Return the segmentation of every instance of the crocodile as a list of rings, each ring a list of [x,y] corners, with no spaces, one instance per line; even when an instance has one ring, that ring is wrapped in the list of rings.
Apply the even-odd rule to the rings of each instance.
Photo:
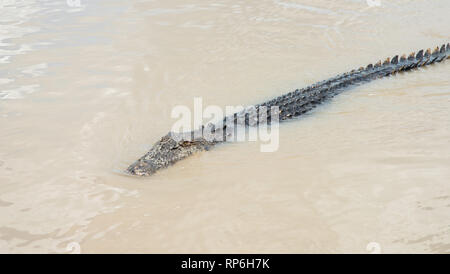
[[[261,104],[255,105],[255,109],[259,111],[265,108],[277,107],[278,113],[276,118],[282,121],[297,117],[311,110],[342,92],[360,84],[401,72],[408,71],[443,61],[450,58],[450,43],[434,49],[421,50],[416,53],[414,52],[409,55],[395,56],[376,63],[355,69],[326,80],[318,82],[310,86],[280,96]],[[205,126],[186,134],[192,138],[182,138],[171,131],[154,144],[150,151],[128,167],[126,173],[139,176],[148,176],[181,160],[197,152],[209,150],[218,144],[226,142],[228,135],[224,129],[232,123],[237,123],[242,111],[224,119],[225,123],[221,123],[219,127],[212,126],[212,133],[221,130],[224,138],[218,140],[203,137],[197,132],[204,130]],[[250,126],[256,123],[251,123],[252,119],[247,115],[244,119],[244,126]],[[266,122],[270,122],[274,116],[273,112],[266,113]]]

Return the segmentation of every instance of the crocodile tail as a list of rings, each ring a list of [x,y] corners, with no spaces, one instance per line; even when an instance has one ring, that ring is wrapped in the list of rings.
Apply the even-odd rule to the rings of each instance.
[[[417,53],[413,52],[408,55],[396,55],[392,58],[388,58],[383,61],[379,61],[374,64],[368,64],[365,68],[363,67],[351,71],[337,76],[327,81],[322,81],[319,86],[324,86],[329,87],[338,84],[338,87],[343,87],[365,81],[369,81],[374,79],[383,77],[400,72],[406,71],[440,62],[450,57],[450,42],[434,49],[420,50]],[[307,91],[318,87],[317,84],[315,84],[303,91]]]
[[[331,98],[345,90],[348,87],[381,78],[401,72],[406,71],[440,62],[450,57],[450,43],[434,49],[420,50],[417,53],[413,52],[408,55],[396,55],[391,58],[387,58],[374,64],[370,64],[365,67],[361,67],[339,75],[328,80],[319,82],[308,87],[280,96],[262,104],[259,106],[278,106],[280,109],[280,119],[283,120],[298,116],[323,102],[327,99]]]
[[[448,44],[437,47],[433,50],[429,49],[425,50],[419,50],[417,53],[413,52],[408,55],[401,55],[403,56],[395,55],[394,57],[385,59],[385,61],[378,61],[377,63],[368,65],[364,68],[357,69],[341,75],[332,79],[332,81],[327,83],[328,85],[338,83],[339,87],[343,87],[361,82],[366,82],[378,78],[380,78],[401,72],[406,71],[440,62],[450,57],[450,43]]]
[[[367,65],[364,69],[354,70],[346,74],[346,77],[335,77],[332,82],[339,81],[341,85],[356,84],[365,81],[370,81],[374,79],[383,77],[400,72],[407,71],[417,68],[433,64],[433,63],[440,62],[450,57],[450,43],[448,44],[437,47],[433,50],[429,49],[425,50],[419,50],[417,53],[413,52],[408,55],[404,55],[400,56],[396,55],[391,58],[387,58],[384,62],[380,61],[374,64]]]
[[[367,82],[401,72],[406,71],[440,62],[450,57],[450,43],[434,49],[420,50],[417,53],[413,52],[408,55],[396,55],[391,58],[387,58],[374,64],[370,64],[365,67],[361,67],[336,76],[327,80],[318,82],[302,89],[296,90],[256,106],[265,106],[269,107],[274,106],[278,106],[280,110],[280,119],[283,120],[298,116],[320,104],[327,99],[335,96],[350,86]],[[237,120],[236,114],[233,120]]]
[[[450,57],[450,43],[446,45],[445,44],[432,50],[431,49],[423,50],[418,51],[417,54],[413,52],[407,58],[405,54],[400,59],[396,56],[392,59],[390,64],[382,64],[386,67],[391,66],[392,70],[391,74],[403,71],[407,71],[413,69],[425,66],[430,65],[437,62],[441,62],[446,59]]]

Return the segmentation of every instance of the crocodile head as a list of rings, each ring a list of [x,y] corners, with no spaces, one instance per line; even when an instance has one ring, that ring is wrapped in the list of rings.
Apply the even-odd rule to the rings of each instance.
[[[183,159],[196,152],[207,150],[217,142],[207,140],[203,138],[198,138],[190,140],[186,140],[186,138],[180,138],[180,135],[175,135],[174,133],[170,133],[162,137],[159,141],[155,143],[149,152],[128,167],[126,171],[130,174],[140,176],[147,176],[151,175],[160,169],[168,167],[178,161]]]

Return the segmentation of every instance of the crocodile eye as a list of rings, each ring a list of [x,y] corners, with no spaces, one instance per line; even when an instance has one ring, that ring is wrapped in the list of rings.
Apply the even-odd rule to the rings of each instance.
[[[187,141],[181,141],[183,142],[176,143],[172,146],[171,147],[170,149],[173,150],[178,149],[181,145],[181,147],[185,147],[189,145],[189,142]]]
[[[179,143],[177,147],[179,146],[184,147],[188,147],[192,145],[194,143],[190,141],[183,141]]]

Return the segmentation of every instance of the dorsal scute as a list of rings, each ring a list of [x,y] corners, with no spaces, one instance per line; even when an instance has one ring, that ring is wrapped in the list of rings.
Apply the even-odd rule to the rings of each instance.
[[[403,54],[400,58],[400,62],[406,62],[407,58],[406,54]]]
[[[423,52],[425,51],[421,50],[417,53],[416,58],[417,59],[419,60],[423,58]]]
[[[410,61],[415,59],[415,52],[413,52],[408,56],[408,60],[410,60]]]
[[[424,56],[427,57],[431,56],[431,50],[432,49],[428,48],[425,53]]]
[[[370,65],[367,65],[366,69],[372,69],[373,68],[373,64],[368,64]]]
[[[390,63],[390,58],[389,57],[383,62],[383,66],[389,65]]]
[[[444,53],[446,50],[446,46],[444,45],[446,44],[442,45],[440,49],[440,53]]]
[[[379,61],[375,64],[375,68],[381,67],[381,61]]]
[[[434,55],[434,56],[438,54],[439,54],[439,47],[436,47],[433,52],[432,55]]]
[[[399,56],[397,55],[393,57],[391,61],[391,64],[398,64],[398,60]]]

